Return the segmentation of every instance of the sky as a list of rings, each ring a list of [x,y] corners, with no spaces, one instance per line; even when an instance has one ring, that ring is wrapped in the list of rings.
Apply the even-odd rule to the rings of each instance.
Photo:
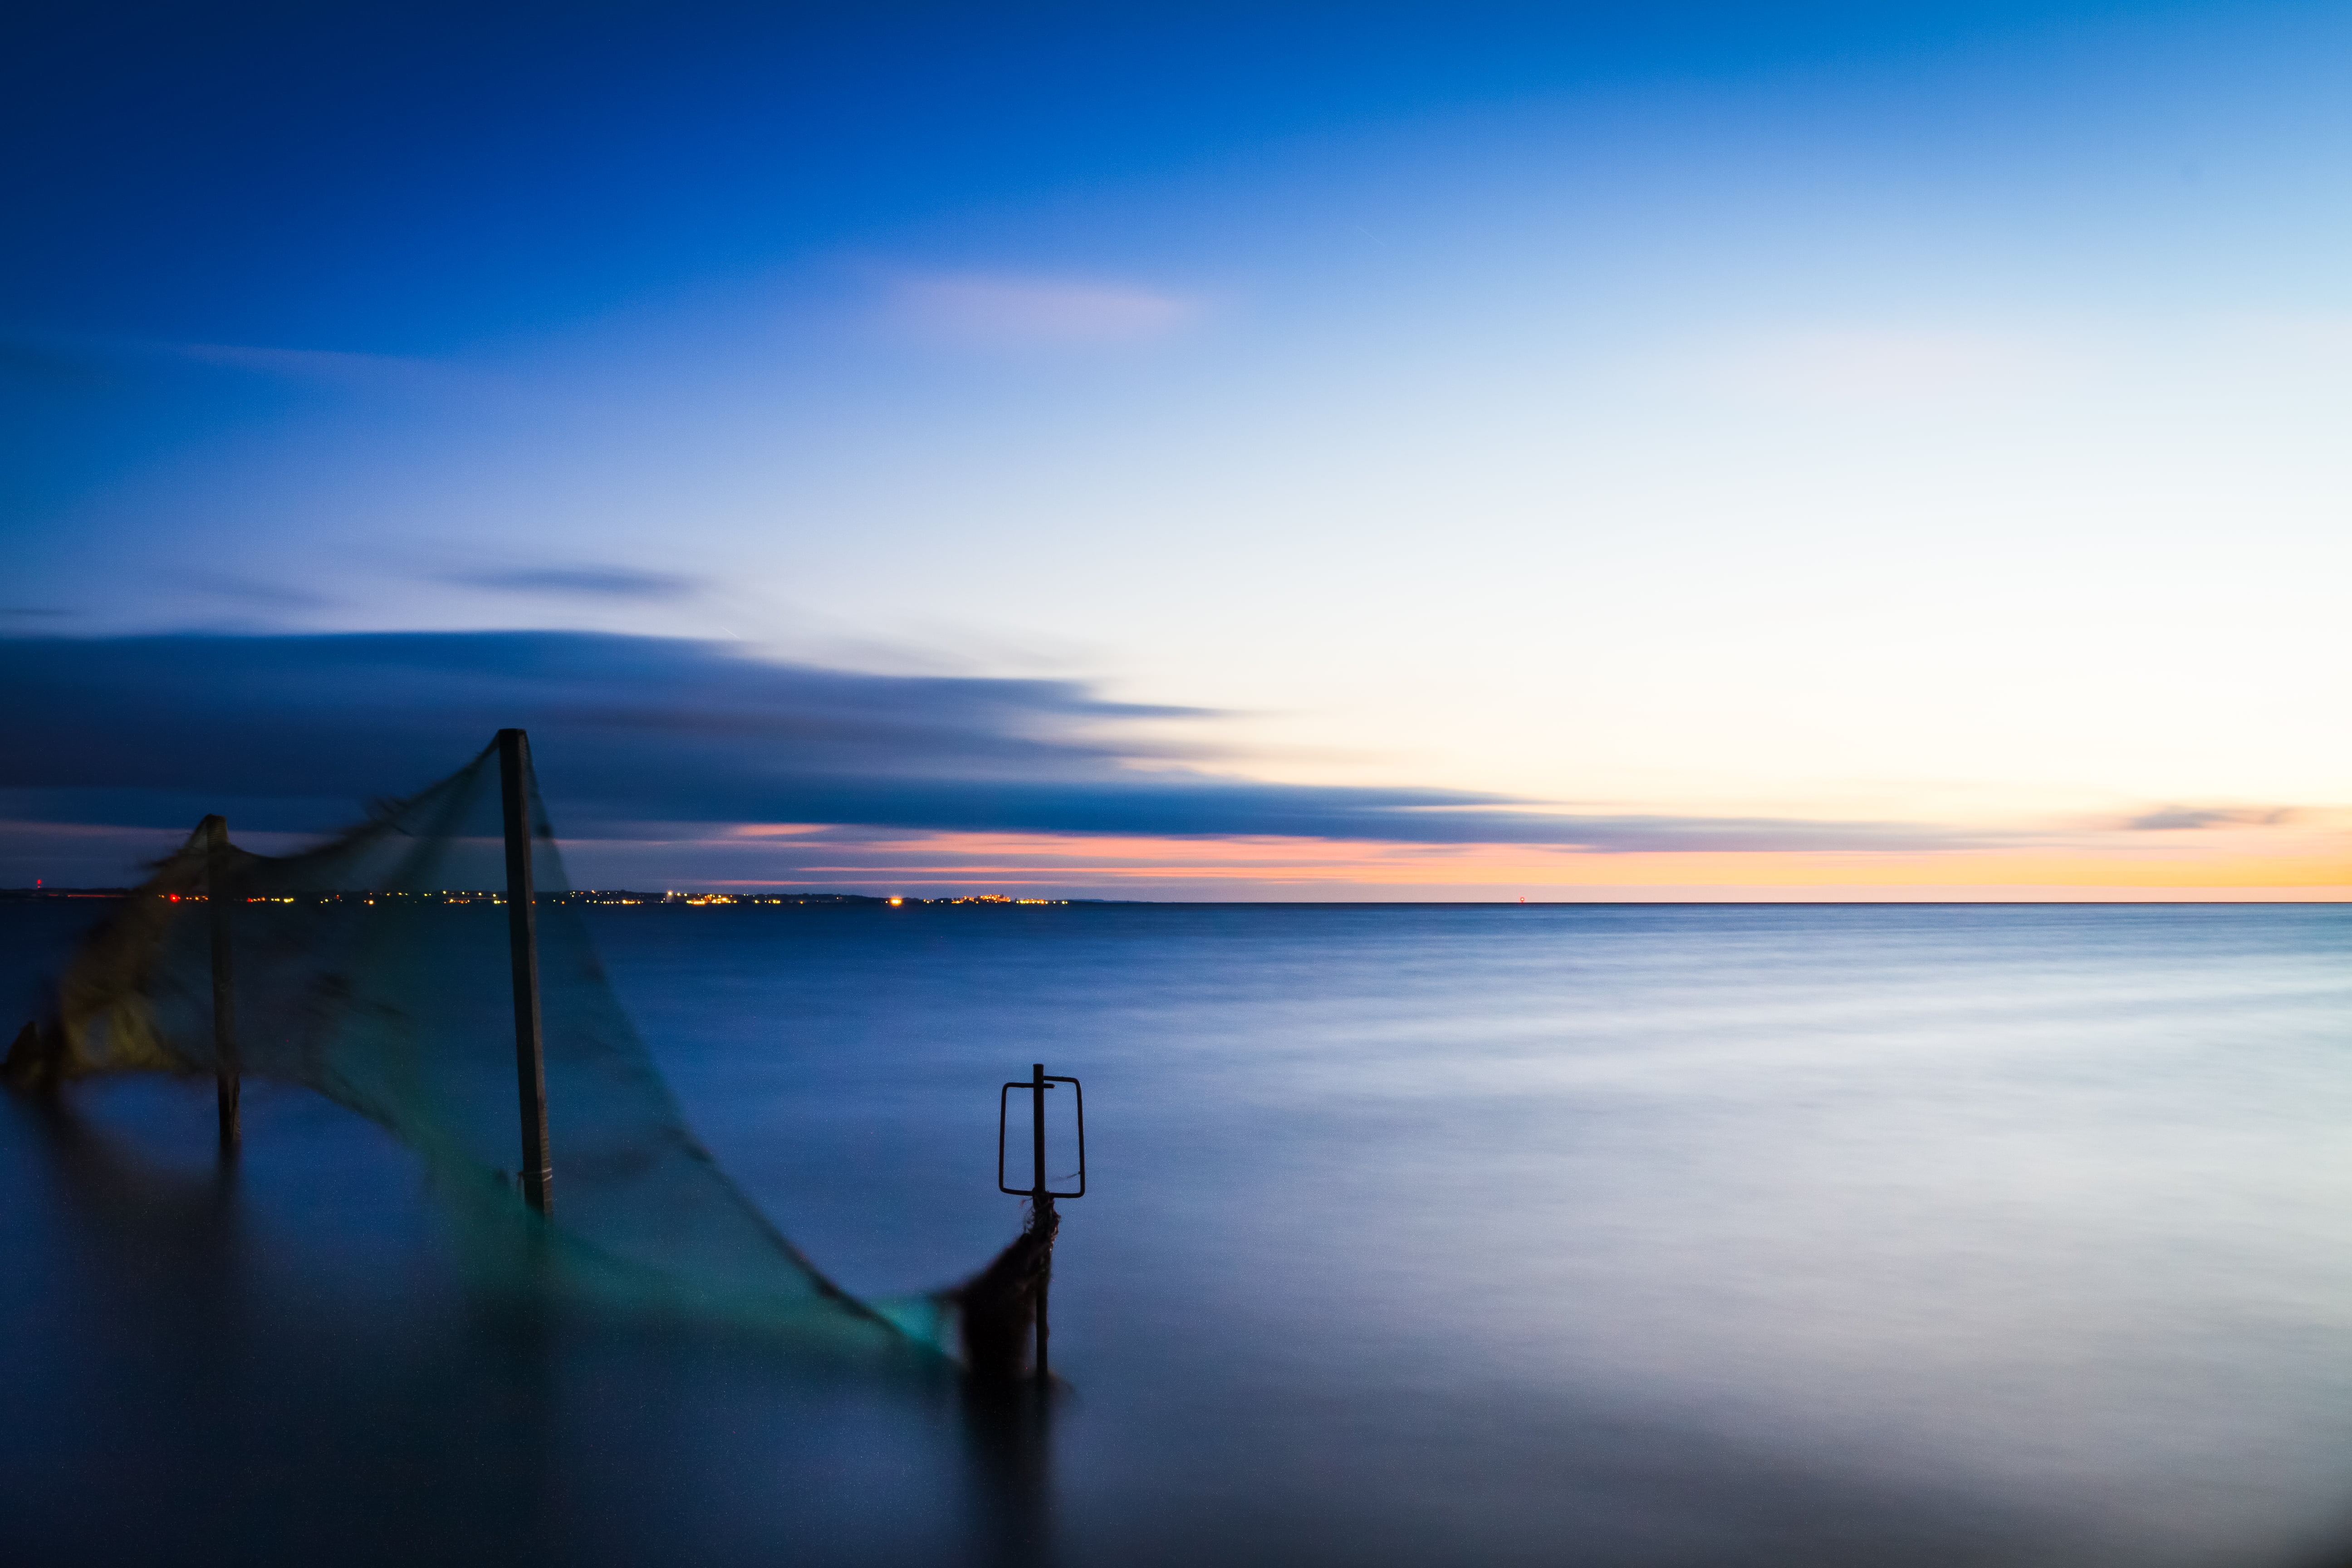
[[[212,809],[255,847],[289,847],[457,767],[505,724],[524,724],[581,885],[1174,899],[2341,899],[2352,893],[2352,763],[2339,605],[2352,573],[2352,98],[2341,90],[2352,16],[2342,5],[2006,4],[1958,5],[169,5],[45,6],[1,59],[0,663],[12,722],[0,769],[0,885],[120,884]]]

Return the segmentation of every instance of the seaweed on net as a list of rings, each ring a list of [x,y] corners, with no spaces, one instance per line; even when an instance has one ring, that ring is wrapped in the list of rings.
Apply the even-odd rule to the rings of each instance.
[[[89,937],[59,982],[58,1026],[20,1036],[4,1071],[13,1086],[39,1089],[78,1077],[142,1070],[210,1075],[224,1068],[307,1087],[385,1127],[424,1159],[470,1267],[489,1284],[562,1292],[614,1306],[772,1325],[843,1348],[938,1357],[969,1338],[977,1375],[1006,1376],[1006,1319],[1027,1320],[1035,1238],[1026,1234],[962,1288],[894,1300],[862,1302],[829,1279],[761,1215],[700,1144],[603,973],[580,910],[559,896],[569,887],[535,780],[528,783],[550,1138],[557,1173],[550,1217],[526,1207],[511,1173],[519,1131],[502,820],[495,744],[456,773],[407,799],[373,803],[366,821],[313,849],[280,858],[213,846],[201,827]],[[236,1061],[225,1064],[215,1047],[209,887],[217,869],[233,902]]]

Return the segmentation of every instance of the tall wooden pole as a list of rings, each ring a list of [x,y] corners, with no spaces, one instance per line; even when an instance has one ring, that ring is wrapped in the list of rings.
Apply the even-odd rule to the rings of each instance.
[[[1054,1201],[1048,1191],[1045,1158],[1045,1093],[1048,1087],[1043,1063],[1033,1064],[1033,1223],[1045,1238],[1045,1253],[1038,1278],[1035,1317],[1035,1376],[1041,1387],[1050,1385],[1048,1349],[1049,1336],[1048,1301],[1055,1221]]]
[[[498,733],[506,858],[507,894],[515,1020],[522,1155],[520,1189],[527,1204],[544,1217],[551,1213],[551,1163],[549,1151],[546,1094],[533,895],[532,826],[529,806],[530,752],[525,731],[506,728]]]
[[[229,846],[225,817],[215,814],[204,818],[206,852],[206,888],[212,975],[214,1042],[216,1066],[216,1095],[220,1150],[225,1158],[235,1158],[241,1147],[241,1063],[236,1034],[232,911],[236,883],[228,862]]]

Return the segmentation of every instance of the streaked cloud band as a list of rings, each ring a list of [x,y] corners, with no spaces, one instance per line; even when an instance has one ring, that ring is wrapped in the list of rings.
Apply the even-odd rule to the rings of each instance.
[[[236,801],[238,819],[258,829],[326,830],[370,797],[419,788],[510,723],[530,728],[549,793],[571,833],[628,839],[642,823],[789,823],[926,831],[1551,846],[1601,853],[1950,849],[1987,842],[1976,832],[1900,823],[1576,813],[1495,794],[1451,789],[1282,784],[1208,770],[1208,752],[1143,731],[1139,723],[1204,718],[1197,710],[1111,702],[1081,682],[873,674],[761,660],[724,643],[533,630],[526,632],[0,639],[0,668],[26,731],[45,740],[0,758],[0,810],[19,820],[168,826]]]

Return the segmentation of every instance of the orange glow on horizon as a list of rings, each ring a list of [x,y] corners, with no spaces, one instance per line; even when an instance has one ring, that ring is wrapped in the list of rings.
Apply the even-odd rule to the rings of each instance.
[[[2189,832],[2052,835],[2047,847],[1937,851],[1717,851],[1608,853],[1530,845],[1436,845],[1261,838],[1196,839],[982,833],[903,834],[826,844],[824,862],[795,866],[790,884],[844,887],[851,882],[967,887],[1052,887],[1127,897],[1151,884],[1210,898],[1220,882],[1268,898],[1347,897],[1350,889],[1387,888],[1426,896],[1497,896],[1549,889],[1592,898],[1618,889],[1638,896],[1737,899],[1753,896],[2173,900],[2278,898],[2331,900],[2352,899],[2352,858],[2345,833],[2305,827],[2231,827]],[[785,885],[761,878],[729,885]]]

